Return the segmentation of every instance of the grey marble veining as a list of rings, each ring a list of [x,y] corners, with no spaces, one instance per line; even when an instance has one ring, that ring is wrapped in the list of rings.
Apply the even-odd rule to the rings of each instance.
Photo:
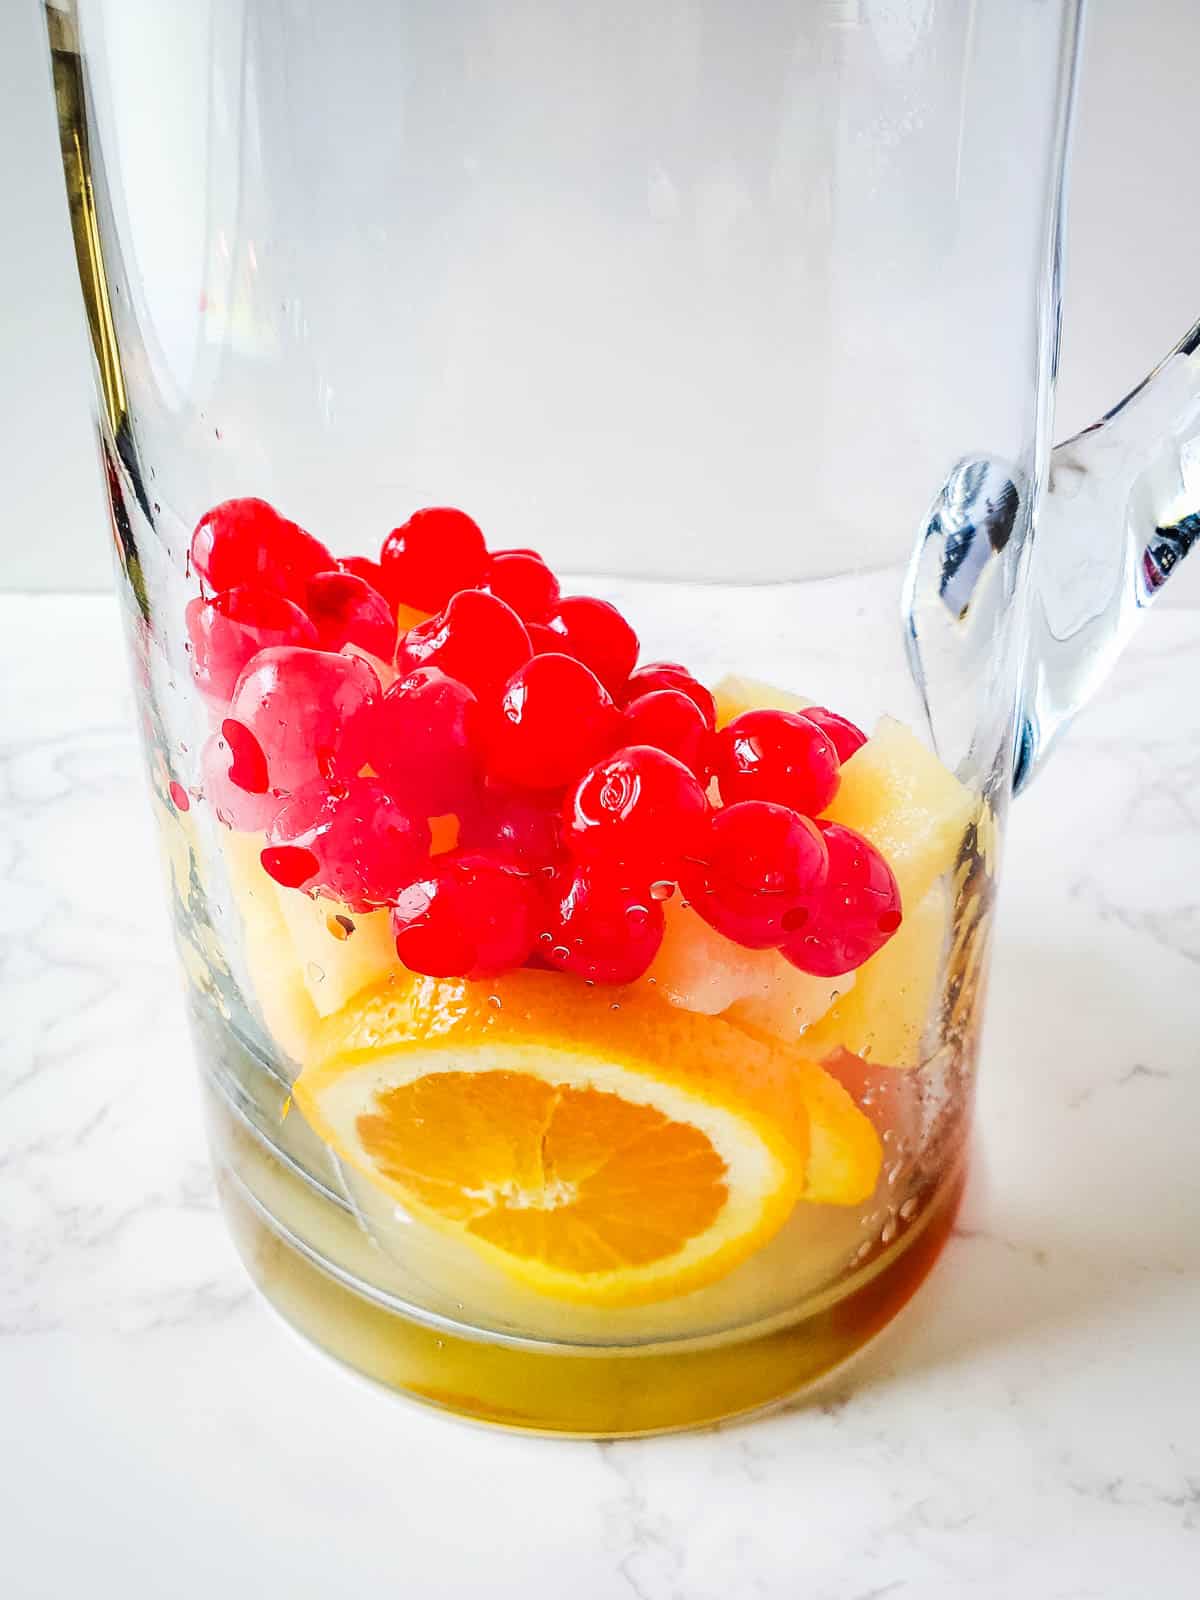
[[[715,1433],[594,1446],[493,1435],[391,1400],[308,1349],[250,1292],[215,1211],[115,619],[104,599],[0,599],[0,672],[10,689],[0,731],[0,1359],[0,1592],[21,1600],[67,1595],[328,1597],[398,1590],[420,1598],[570,1594],[574,1600],[1119,1600],[1148,1590],[1160,1600],[1191,1600],[1200,1586],[1200,1193],[1196,1157],[1200,1112],[1200,616],[1176,612],[1155,617],[1106,692],[1013,812],[981,1093],[979,1146],[968,1201],[943,1261],[917,1302],[861,1360],[802,1407]]]

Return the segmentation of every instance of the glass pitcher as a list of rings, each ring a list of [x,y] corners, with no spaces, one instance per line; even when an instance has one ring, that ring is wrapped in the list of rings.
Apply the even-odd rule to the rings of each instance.
[[[1195,537],[1196,334],[1105,423],[1050,453],[1063,176],[1079,18],[1075,0],[628,4],[52,0],[46,14],[74,238],[93,349],[114,547],[222,1203],[250,1273],[286,1318],[352,1367],[432,1404],[516,1427],[616,1436],[710,1421],[792,1394],[862,1346],[904,1303],[938,1255],[961,1191],[1006,804]]]

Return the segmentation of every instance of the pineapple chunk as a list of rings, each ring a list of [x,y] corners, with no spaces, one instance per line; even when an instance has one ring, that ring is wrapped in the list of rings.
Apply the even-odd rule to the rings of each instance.
[[[261,867],[262,834],[223,832],[223,844],[234,899],[242,918],[246,966],[264,1024],[281,1049],[298,1061],[305,1060],[320,1021],[343,1007],[357,993],[400,968],[391,937],[388,912],[352,913],[336,901],[314,898],[276,885]],[[355,930],[343,939],[339,915],[351,921]]]
[[[752,709],[772,709],[799,713],[816,702],[750,678],[730,674],[720,680],[713,689],[717,712],[717,726],[722,727],[742,712]]]
[[[725,1014],[727,1020],[755,1036],[786,1045],[799,1045],[807,1051],[808,1031],[856,984],[854,971],[832,979],[802,973],[775,951],[750,952],[755,958],[755,987],[736,1001]]]
[[[871,738],[842,767],[839,791],[824,816],[864,834],[884,855],[896,876],[905,909],[916,907],[938,877],[954,865],[965,830],[977,813],[978,801],[904,725],[889,717],[881,718]]]
[[[317,898],[273,884],[283,922],[293,943],[292,959],[299,967],[311,1000],[319,1016],[326,1017],[341,1009],[352,997],[366,987],[378,983],[399,965],[387,910],[356,914],[335,900]]]
[[[902,723],[884,716],[867,742],[842,768],[839,791],[824,816],[863,833],[886,857],[899,883],[905,915],[901,930],[856,973],[831,981],[796,973],[777,955],[766,953],[778,966],[768,983],[765,962],[756,969],[765,986],[739,995],[727,1008],[727,1019],[749,1032],[787,1042],[801,1036],[805,1053],[821,1059],[839,1047],[877,1063],[907,1068],[919,1064],[920,1044],[943,961],[948,919],[946,890],[937,881],[954,866],[966,830],[979,813],[978,799]],[[715,688],[719,726],[751,707],[801,711],[814,702],[748,678],[726,677]]]
[[[879,952],[858,969],[853,990],[843,995],[821,1020],[804,1035],[803,1048],[820,1060],[840,1047],[879,1066],[910,1068],[920,1064],[920,1046],[941,971],[945,951],[948,919],[946,887],[940,883],[934,885],[905,917],[900,929]]]
[[[246,969],[263,1024],[282,1051],[297,1061],[305,1061],[321,1021],[305,981],[303,969],[282,916],[275,885],[262,868],[259,857],[263,841],[260,834],[223,833],[224,852],[234,901],[241,916]]]
[[[647,974],[661,996],[674,1006],[707,1015],[724,1015],[725,1019],[769,1043],[792,1045],[856,982],[854,973],[830,980],[801,973],[775,951],[745,949],[710,927],[692,907],[676,897],[664,904],[666,926],[663,942]]]
[[[752,990],[754,983],[753,963],[756,952],[745,949],[713,929],[677,895],[664,903],[665,936],[646,975],[663,999],[675,1007],[705,1015],[718,1015]]]
[[[806,1025],[828,1008],[833,991],[854,984],[854,973],[837,980],[820,980],[798,972],[774,950],[746,950],[709,927],[696,911],[675,897],[665,904],[666,931],[661,948],[648,973],[660,996],[677,1007],[709,1015],[722,1014],[727,1021],[774,1046],[787,1045],[787,1072],[799,1081],[809,1121],[809,1154],[803,1198],[814,1203],[858,1205],[874,1191],[882,1161],[882,1147],[876,1129],[845,1088],[810,1056],[803,1034],[804,1057],[793,1053]]]
[[[154,798],[153,807],[158,825],[158,839],[176,897],[185,908],[188,904],[191,890],[192,861],[196,851],[195,828],[192,818]]]

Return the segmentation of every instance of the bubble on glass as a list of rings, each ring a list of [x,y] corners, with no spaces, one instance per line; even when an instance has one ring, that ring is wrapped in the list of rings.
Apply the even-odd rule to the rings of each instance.
[[[306,972],[308,977],[312,982],[317,983],[323,982],[326,975],[324,970],[320,965],[313,961],[309,961],[306,966]]]
[[[651,884],[649,891],[652,898],[656,901],[662,902],[671,898],[675,891],[675,885],[667,880],[660,880]]]
[[[490,1007],[498,1011],[502,1009],[502,998],[498,995],[494,994],[490,994],[487,998],[487,1002]]]

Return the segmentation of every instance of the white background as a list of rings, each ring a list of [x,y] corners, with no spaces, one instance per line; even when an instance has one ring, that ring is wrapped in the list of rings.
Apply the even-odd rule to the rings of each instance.
[[[1200,313],[1195,263],[1200,259],[1200,186],[1196,178],[1192,78],[1200,50],[1200,7],[1191,0],[1091,0],[1072,182],[1063,365],[1057,430],[1062,436],[1106,409],[1144,374]],[[0,0],[0,185],[5,221],[0,252],[0,472],[4,487],[2,588],[22,590],[104,588],[108,582],[108,559],[89,416],[88,379],[39,12],[35,0]],[[1200,594],[1200,572],[1189,573],[1193,593]]]

